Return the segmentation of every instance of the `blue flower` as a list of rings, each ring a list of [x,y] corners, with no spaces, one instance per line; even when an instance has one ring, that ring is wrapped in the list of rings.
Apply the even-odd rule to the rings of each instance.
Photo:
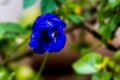
[[[64,46],[66,41],[66,36],[64,32],[65,31],[63,31],[66,26],[66,25],[63,20],[61,20],[57,15],[50,13],[46,13],[48,14],[44,14],[40,16],[38,16],[34,23],[32,27],[32,32],[29,44],[30,47],[33,48],[35,53],[37,53],[41,54],[45,52],[57,52],[61,50]]]

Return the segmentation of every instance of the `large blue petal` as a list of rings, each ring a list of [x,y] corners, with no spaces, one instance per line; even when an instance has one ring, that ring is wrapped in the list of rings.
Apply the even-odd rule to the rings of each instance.
[[[42,14],[40,17],[39,15],[35,21],[35,23],[41,23],[47,20],[49,21],[53,18],[56,18],[61,19],[55,14],[48,13],[46,14]]]
[[[66,25],[57,15],[48,13],[46,14],[44,14],[40,16],[38,16],[33,25],[32,28],[33,31],[37,30],[41,30],[43,28],[49,27],[58,26],[63,29],[67,26]]]

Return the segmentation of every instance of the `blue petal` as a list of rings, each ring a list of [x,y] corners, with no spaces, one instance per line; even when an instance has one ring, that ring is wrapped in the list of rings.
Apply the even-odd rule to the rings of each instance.
[[[54,42],[52,41],[50,42],[48,43],[50,44],[44,45],[43,44],[44,49],[49,52],[53,52],[54,50]]]
[[[43,41],[43,45],[46,51],[47,50],[49,52],[55,52],[53,51],[57,52],[61,50],[64,46],[66,41],[66,37],[64,31],[63,33],[63,29],[58,28],[54,27],[56,28],[51,29],[53,28],[49,29],[48,30],[48,35],[51,40],[47,43],[46,42],[44,43]],[[58,30],[58,34],[56,38],[56,39],[52,36],[52,32],[51,31],[55,29],[57,32]]]
[[[46,16],[46,20],[50,20],[54,18],[56,18],[61,19],[55,14],[47,13]]]
[[[57,18],[60,19],[56,14],[46,13],[48,14],[43,14],[37,17],[37,20],[36,18],[35,23],[42,23],[47,20],[49,21],[53,18]]]
[[[47,33],[46,37],[50,38],[49,39],[48,41],[44,40],[42,43],[43,46],[45,50],[47,50],[49,52],[53,52],[53,50],[54,38],[53,38],[50,30],[52,29],[47,29]],[[43,34],[44,36],[46,35],[44,34]]]
[[[50,26],[45,22],[41,23],[37,23],[37,22],[33,24],[32,29],[34,31],[40,31]]]
[[[39,46],[40,42],[39,40],[40,36],[41,35],[37,32],[33,32],[31,35],[31,36],[30,40],[29,45],[31,48],[35,48],[35,47]]]
[[[35,53],[42,54],[47,51],[42,47],[42,45],[35,47],[34,50]]]
[[[66,24],[61,20],[57,18],[53,18],[51,21],[51,23],[56,27],[60,27],[58,28],[64,29],[66,26]]]
[[[66,37],[64,32],[62,31],[60,32],[59,33],[59,34],[56,39],[56,41],[54,45],[54,51],[57,52],[61,50],[64,46],[66,41]]]

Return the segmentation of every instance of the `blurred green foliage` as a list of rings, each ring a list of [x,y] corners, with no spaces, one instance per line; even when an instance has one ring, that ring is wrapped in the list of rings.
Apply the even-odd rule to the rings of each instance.
[[[40,5],[41,11],[43,14],[46,13],[50,12],[54,10],[56,6],[56,1],[58,0],[48,0],[50,1],[46,0],[41,0],[41,5],[40,3],[41,7]],[[46,4],[47,4],[47,5],[46,6]]]
[[[34,80],[35,73],[34,72],[30,67],[24,66],[19,66],[19,67],[15,69],[16,79],[17,80]]]
[[[73,70],[79,75],[92,75],[91,80],[120,80],[120,66],[119,62],[120,56],[120,52],[119,48],[115,50],[114,51],[114,55],[113,53],[112,57],[107,56],[103,56],[102,54],[95,52],[91,51],[94,49],[98,47],[102,47],[98,44],[97,46],[93,46],[89,44],[84,44],[86,43],[84,37],[84,30],[88,30],[91,34],[95,34],[95,36],[93,37],[100,39],[102,45],[110,46],[109,50],[112,50],[111,46],[112,44],[112,40],[116,37],[115,33],[120,25],[120,0],[41,0],[41,1],[38,8],[30,9],[32,10],[25,13],[21,16],[21,17],[18,22],[0,22],[0,56],[1,60],[0,69],[0,80],[34,80],[34,77],[35,79],[37,73],[30,67],[24,65],[21,67],[18,62],[18,64],[14,63],[14,60],[19,60],[25,56],[25,55],[29,55],[31,54],[29,49],[27,46],[31,31],[31,27],[33,23],[37,16],[50,12],[50,13],[54,13],[56,14],[68,24],[71,26],[66,29],[70,28],[69,33],[71,33],[72,29],[74,29],[76,25],[80,28],[81,28],[82,36],[78,36],[80,37],[79,43],[74,42],[71,46],[74,50],[78,51],[79,58],[78,61],[74,62],[72,66]],[[38,1],[36,0],[23,0],[23,9],[27,9],[33,5]],[[86,22],[90,22],[88,23],[93,24],[96,22],[99,26],[96,31],[96,33],[92,30],[91,32],[90,29],[86,28],[86,25],[83,24]],[[42,80],[42,78],[39,79]]]
[[[29,7],[34,4],[37,0],[28,0],[30,1],[26,0],[22,0],[24,1],[23,4],[23,8],[25,9]]]
[[[7,69],[2,66],[0,66],[0,80],[7,80],[9,76],[9,73]]]
[[[96,74],[93,74],[92,79],[93,80],[110,80],[112,75],[112,73],[110,72],[102,71],[104,72],[100,72]]]

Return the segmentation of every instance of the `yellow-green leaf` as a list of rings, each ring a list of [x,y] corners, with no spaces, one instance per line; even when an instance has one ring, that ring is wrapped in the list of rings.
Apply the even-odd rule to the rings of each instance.
[[[74,63],[72,66],[74,70],[77,74],[91,74],[96,73],[100,70],[96,68],[95,67],[94,65],[101,62],[102,58],[102,56],[100,54],[96,53],[91,53],[84,55],[84,56]]]

